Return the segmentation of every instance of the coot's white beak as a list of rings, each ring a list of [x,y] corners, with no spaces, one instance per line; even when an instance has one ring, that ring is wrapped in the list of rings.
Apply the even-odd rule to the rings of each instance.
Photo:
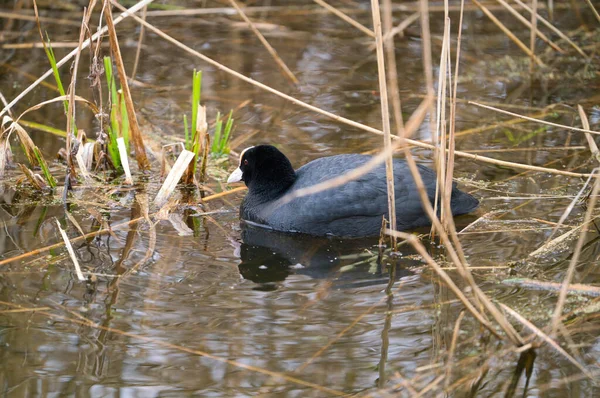
[[[235,171],[231,173],[227,180],[227,183],[231,183],[238,182],[242,180],[243,174],[242,170],[238,167]]]

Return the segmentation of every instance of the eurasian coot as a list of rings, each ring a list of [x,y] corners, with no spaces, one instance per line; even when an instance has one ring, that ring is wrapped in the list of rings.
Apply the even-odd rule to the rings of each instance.
[[[343,185],[314,194],[296,198],[286,203],[278,200],[285,195],[341,175],[370,161],[371,156],[356,154],[340,155],[322,158],[312,161],[295,171],[286,156],[272,145],[260,145],[245,149],[241,154],[239,166],[228,178],[228,183],[244,181],[249,190],[240,207],[240,219],[281,231],[298,232],[313,235],[329,235],[351,237],[377,236],[380,232],[383,214],[388,215],[387,194],[384,164],[378,165],[375,169],[360,177]],[[413,179],[406,161],[394,159],[394,169],[397,229],[404,230],[430,225],[430,221],[424,211]],[[480,203],[474,197],[459,190],[454,183],[451,200],[452,215],[466,214],[476,209]],[[418,166],[430,200],[434,201],[436,186],[436,174],[425,166]]]

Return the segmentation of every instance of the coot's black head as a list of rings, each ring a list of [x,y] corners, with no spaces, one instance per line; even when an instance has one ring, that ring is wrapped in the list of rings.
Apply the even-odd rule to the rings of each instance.
[[[229,183],[243,181],[249,189],[250,193],[257,193],[263,196],[265,200],[270,200],[278,196],[290,187],[295,180],[296,176],[295,172],[290,162],[285,155],[272,145],[258,145],[246,149],[241,152],[239,166],[229,177],[227,181]]]

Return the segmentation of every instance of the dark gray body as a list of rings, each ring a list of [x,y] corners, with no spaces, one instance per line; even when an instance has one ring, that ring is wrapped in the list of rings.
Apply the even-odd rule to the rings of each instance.
[[[329,189],[315,194],[294,199],[290,202],[282,204],[279,200],[290,192],[309,187],[343,174],[368,162],[372,157],[365,155],[351,154],[321,158],[308,163],[296,171],[296,178],[292,186],[281,194],[276,200],[261,201],[260,192],[252,193],[252,188],[245,198],[240,209],[240,217],[244,220],[267,226],[275,230],[299,232],[314,235],[328,235],[354,237],[373,236],[380,235],[383,214],[388,218],[387,189],[385,175],[385,165],[381,164],[368,173],[341,186]],[[398,230],[406,230],[429,225],[430,222],[422,207],[418,192],[408,166],[404,160],[394,159],[394,171],[397,225]],[[474,197],[459,190],[454,184],[451,203],[453,215],[465,214],[477,209],[479,202]],[[423,166],[418,166],[431,202],[435,195],[436,176],[433,171]]]

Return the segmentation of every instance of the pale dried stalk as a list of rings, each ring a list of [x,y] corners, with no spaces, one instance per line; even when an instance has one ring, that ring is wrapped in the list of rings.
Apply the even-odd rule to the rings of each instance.
[[[587,4],[588,4],[599,23],[600,21],[600,15],[591,1],[592,0],[585,0]]]
[[[140,27],[140,31],[137,46],[134,64],[131,75],[131,79],[135,80],[136,75],[138,67],[141,51],[141,49],[144,37],[145,30],[145,26],[141,25]],[[147,6],[145,6],[142,11],[142,19],[146,21],[147,11]]]
[[[537,14],[538,0],[532,0],[532,7],[531,20],[530,43],[530,49],[531,53],[530,62],[530,73],[533,74],[535,67],[535,44],[537,29]]]
[[[353,26],[369,36],[375,39],[375,33],[363,25],[351,18],[341,11],[322,0],[312,0],[316,3],[327,10]]]
[[[386,42],[391,39],[396,35],[401,33],[409,26],[421,17],[419,12],[415,12],[409,16],[400,23],[395,27],[394,27],[384,34],[384,38],[382,39]],[[386,2],[389,0],[385,0]],[[385,26],[385,19],[384,24]]]
[[[530,121],[551,126],[573,131],[594,134],[600,134],[600,132],[584,128],[580,128],[559,124],[546,121],[541,119],[537,119],[508,111],[494,107],[486,105],[473,101],[468,101],[468,104],[474,105],[483,108],[491,110],[508,115]]]
[[[231,69],[196,51],[175,39],[149,23],[134,15],[130,16],[159,36],[187,52],[217,68],[238,78],[246,82],[287,100],[294,104],[298,105],[342,123],[379,135],[383,135],[383,131],[343,117],[316,107],[259,82]],[[455,155],[487,163],[520,169],[544,172],[560,175],[576,177],[588,177],[589,174],[572,172],[555,169],[510,162],[472,154],[460,151],[455,151]],[[418,147],[428,149],[434,149],[433,145],[423,142],[406,138],[405,143]],[[124,10],[125,8],[115,1],[111,0],[112,4],[116,7]],[[401,138],[393,134],[391,138],[399,140]]]
[[[154,203],[158,206],[162,205],[166,200],[171,195],[180,179],[190,163],[195,156],[193,152],[184,149],[169,172],[161,188],[155,198]]]
[[[536,56],[530,50],[526,45],[522,42],[503,24],[495,17],[491,11],[477,0],[472,0],[486,15],[490,20],[504,32],[507,36],[511,40],[529,56],[533,58],[536,63],[540,66],[545,66],[543,62]]]
[[[235,0],[230,0],[230,2],[235,9],[236,9],[238,13],[247,24],[270,54],[284,74],[292,83],[297,84],[299,83],[298,79],[283,61],[279,56],[276,51],[265,38],[262,34],[239,6]]]
[[[573,253],[569,265],[567,272],[565,276],[553,316],[552,321],[551,335],[555,335],[559,325],[563,307],[565,303],[568,289],[574,275],[576,265],[577,265],[587,234],[587,225],[590,221],[596,204],[598,192],[600,191],[600,179],[597,178],[594,183],[588,206],[584,219],[584,223],[585,227],[582,228]]]
[[[116,64],[120,82],[124,97],[130,127],[131,139],[135,148],[135,154],[138,165],[141,170],[149,170],[150,164],[148,160],[142,135],[138,122],[132,98],[122,57],[112,16],[111,1],[105,0],[104,7],[105,17],[107,24],[113,57]]]
[[[574,358],[569,354],[557,343],[553,339],[538,328],[514,310],[507,306],[502,303],[499,304],[502,308],[539,337],[540,337],[545,341],[558,352],[571,362],[575,366],[591,379],[595,379],[594,375],[593,375],[582,365]]]
[[[396,58],[395,53],[394,36],[391,32],[392,28],[392,23],[391,0],[384,0],[384,10],[383,23],[384,31],[383,40],[386,52],[388,67],[387,66],[388,86],[391,91],[392,106],[397,133],[400,137],[403,135],[404,123],[402,115],[402,107],[399,93]]]
[[[76,274],[79,281],[85,281],[85,278],[82,273],[76,256],[70,241],[65,231],[61,228],[60,223],[57,219],[56,222],[61,236],[63,240],[69,254],[73,262]]]
[[[461,290],[448,275],[429,254],[423,245],[414,235],[399,231],[388,230],[385,232],[391,235],[392,234],[399,238],[404,239],[415,248],[415,249],[423,259],[441,278],[463,304],[468,311],[485,327],[493,334],[498,337],[500,337],[493,327],[467,298]]]
[[[52,75],[53,72],[52,67],[23,91],[0,111],[0,116],[4,115],[11,108],[26,95],[30,92],[48,77]],[[143,0],[128,9],[123,8],[124,12],[114,20],[114,25],[116,25],[136,12],[146,5],[151,3],[155,0]],[[84,41],[81,46],[81,50],[87,48],[91,42],[95,41],[107,32],[107,27],[104,27],[94,34],[91,38]],[[60,68],[77,54],[78,49],[75,49],[57,62],[57,67]]]
[[[598,147],[594,139],[590,133],[584,133],[589,146],[590,151],[593,157],[600,163],[600,155]],[[590,125],[587,116],[582,106],[578,104],[577,106],[579,115],[582,122],[583,129],[590,130]]]
[[[385,67],[381,18],[379,4],[379,0],[371,0],[372,15],[376,42],[376,47],[378,70],[378,74],[380,93],[380,98],[384,138],[384,148],[389,151],[392,147],[390,127],[388,98]],[[389,154],[385,159],[386,169],[387,193],[389,221],[392,231],[397,229],[394,176],[394,171],[392,154],[391,150]],[[395,237],[391,246],[395,249],[396,246]]]

